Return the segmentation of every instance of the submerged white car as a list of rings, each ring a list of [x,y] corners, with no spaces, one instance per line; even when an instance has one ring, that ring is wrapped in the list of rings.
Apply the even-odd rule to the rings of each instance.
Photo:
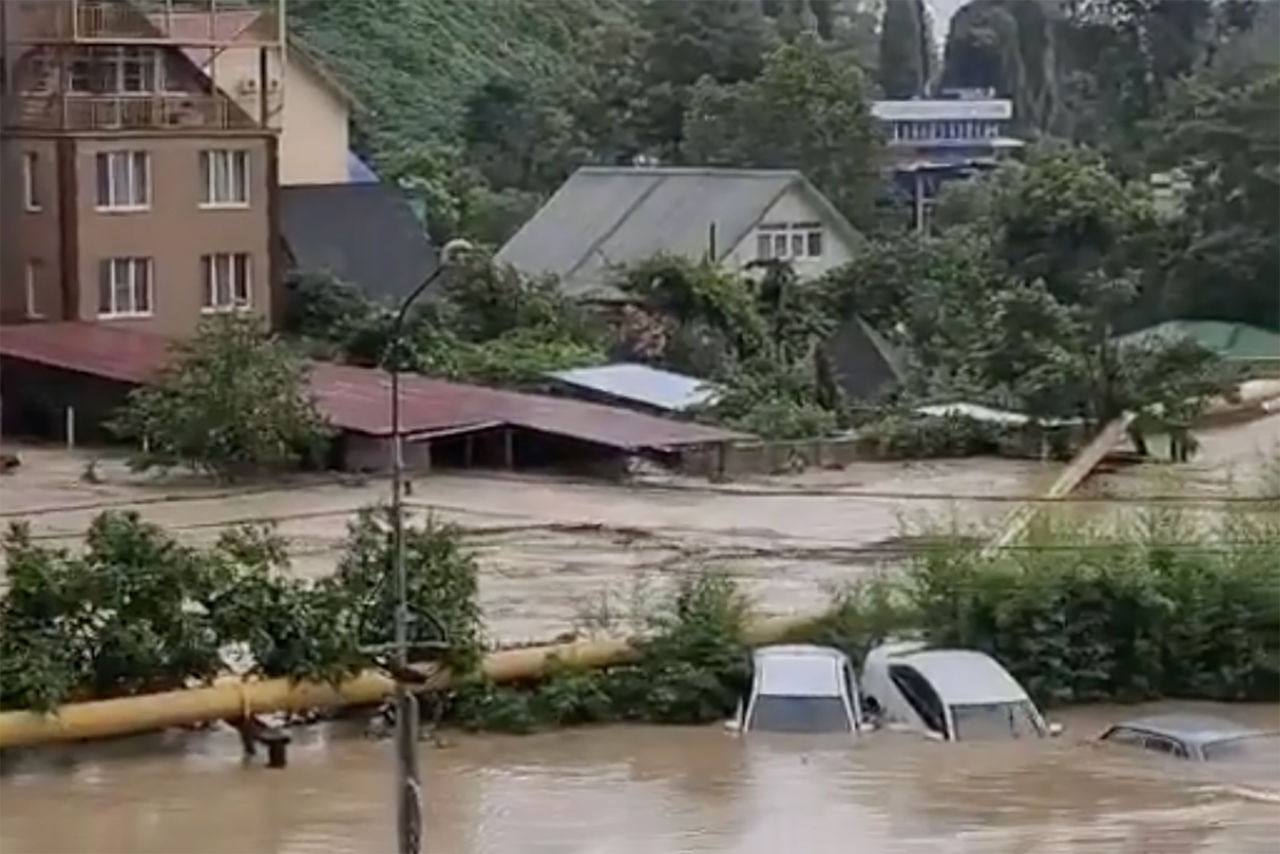
[[[928,649],[920,642],[885,643],[868,652],[862,671],[861,690],[867,706],[877,711],[884,725],[918,731],[933,739],[952,741],[1015,738],[1036,738],[1061,733],[1061,725],[1048,724],[1020,684],[995,660],[982,652],[956,649]]]
[[[753,653],[751,689],[735,720],[729,723],[729,728],[742,732],[766,731],[796,733],[856,733],[863,726],[861,705],[852,664],[845,654],[833,648],[810,645],[775,645],[758,649]]]

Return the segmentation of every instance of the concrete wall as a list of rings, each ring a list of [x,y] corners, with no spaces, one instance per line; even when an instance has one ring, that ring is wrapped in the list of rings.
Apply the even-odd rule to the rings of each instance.
[[[343,449],[341,466],[344,470],[382,473],[390,471],[392,442],[389,437],[380,437],[354,433],[347,433],[342,437]],[[405,469],[411,472],[424,473],[431,470],[431,450],[429,441],[412,442],[407,440],[403,445]]]
[[[840,237],[835,223],[816,206],[799,186],[793,186],[776,201],[760,221],[766,223],[820,222],[823,226],[823,253],[821,257],[813,259],[806,258],[793,261],[792,265],[799,279],[815,278],[834,268],[844,265],[853,258],[853,248]],[[726,259],[726,265],[739,269],[757,259],[757,232],[753,228],[733,249]]]
[[[731,478],[753,474],[773,474],[812,468],[844,467],[857,460],[866,457],[855,438],[837,438],[793,441],[757,442],[741,442],[685,449],[681,454],[679,467],[682,472],[694,476],[714,478]]]

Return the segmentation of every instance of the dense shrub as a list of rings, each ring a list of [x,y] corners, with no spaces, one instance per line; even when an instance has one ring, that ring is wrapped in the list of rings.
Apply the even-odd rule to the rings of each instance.
[[[338,575],[313,583],[287,577],[284,544],[266,527],[230,530],[211,548],[186,547],[132,513],[102,513],[92,524],[83,555],[35,544],[25,526],[12,525],[3,543],[9,588],[0,604],[0,707],[46,709],[71,699],[115,696],[170,689],[208,680],[230,670],[254,675],[331,680],[350,674],[370,662],[369,650],[392,641],[392,596],[389,541],[376,511],[365,511],[352,525]],[[476,659],[479,634],[475,563],[452,528],[407,529],[406,566],[410,584],[411,637],[415,642],[448,640],[453,661],[466,665]]]
[[[737,585],[729,577],[714,572],[682,577],[671,591],[642,616],[649,633],[639,642],[639,653],[635,661],[592,672],[568,667],[554,670],[548,678],[532,684],[501,686],[479,679],[463,683],[454,694],[449,713],[453,721],[467,728],[526,732],[542,726],[619,721],[639,721],[669,723],[700,723],[729,717],[745,688],[749,674],[747,649],[740,636],[748,608]]]
[[[904,577],[844,593],[818,627],[818,636],[859,654],[874,637],[914,628],[933,644],[983,649],[1001,661],[1038,700],[1046,704],[1173,697],[1225,700],[1270,700],[1280,697],[1280,569],[1274,557],[1280,549],[1280,524],[1268,516],[1241,512],[1230,515],[1222,531],[1206,531],[1188,517],[1149,518],[1110,531],[1088,531],[1075,526],[1038,531],[1030,540],[987,557],[975,546],[941,541],[921,550]]]
[[[889,415],[860,427],[859,438],[864,447],[875,456],[888,459],[913,459],[943,457],[957,457],[995,453],[999,449],[1000,429],[990,423],[959,415],[948,415],[941,417],[917,415]]]
[[[293,349],[268,332],[259,319],[237,315],[224,315],[204,319],[195,338],[175,346],[174,358],[151,384],[135,389],[108,427],[118,435],[140,444],[130,463],[138,468],[185,466],[229,476],[262,470],[293,467],[303,462],[319,463],[327,447],[330,431],[313,403],[305,365]]]

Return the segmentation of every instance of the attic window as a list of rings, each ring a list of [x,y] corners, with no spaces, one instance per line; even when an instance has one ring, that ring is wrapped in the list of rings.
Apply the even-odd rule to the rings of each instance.
[[[757,260],[793,260],[818,258],[822,256],[824,247],[824,239],[822,225],[816,222],[797,222],[793,223],[762,223],[757,228]]]

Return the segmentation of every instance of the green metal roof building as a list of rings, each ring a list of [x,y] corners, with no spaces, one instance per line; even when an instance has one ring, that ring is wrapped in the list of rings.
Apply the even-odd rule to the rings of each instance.
[[[1137,343],[1160,338],[1169,339],[1187,337],[1196,341],[1206,348],[1218,353],[1228,361],[1245,363],[1267,374],[1280,374],[1280,333],[1247,324],[1213,320],[1171,320],[1121,336],[1116,340],[1121,343]]]

